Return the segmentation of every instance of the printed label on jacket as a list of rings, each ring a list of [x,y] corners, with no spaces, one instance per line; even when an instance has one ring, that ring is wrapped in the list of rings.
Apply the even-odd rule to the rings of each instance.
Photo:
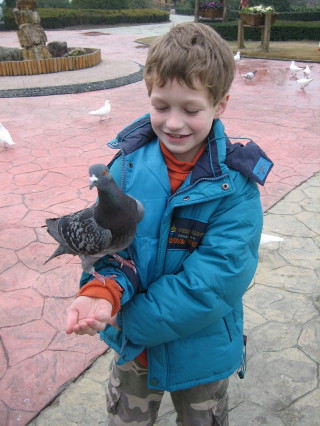
[[[199,245],[207,227],[207,223],[202,222],[192,219],[177,217],[173,218],[170,230],[167,249],[176,249],[187,250],[191,253]]]

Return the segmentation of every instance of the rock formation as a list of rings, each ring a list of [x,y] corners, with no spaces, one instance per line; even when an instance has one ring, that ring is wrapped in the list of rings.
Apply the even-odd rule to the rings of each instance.
[[[40,59],[46,59],[51,57],[46,45],[47,38],[44,30],[40,24],[40,17],[37,8],[36,0],[16,0],[16,8],[13,9],[15,20],[19,28],[17,34],[22,50],[23,59],[27,60]]]

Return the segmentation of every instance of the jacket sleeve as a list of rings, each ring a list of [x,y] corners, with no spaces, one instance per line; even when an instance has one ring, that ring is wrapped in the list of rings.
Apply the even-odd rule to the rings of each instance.
[[[215,322],[220,320],[231,311],[236,304],[241,303],[242,297],[251,282],[258,263],[258,250],[262,228],[262,212],[260,200],[260,195],[255,183],[248,181],[238,173],[235,182],[237,189],[236,193],[222,200],[218,208],[212,215],[205,234],[198,248],[184,260],[183,270],[175,275],[167,275],[152,283],[149,287],[147,293],[138,294],[125,305],[120,313],[120,321],[124,335],[132,342],[147,347],[151,347],[191,335]]]

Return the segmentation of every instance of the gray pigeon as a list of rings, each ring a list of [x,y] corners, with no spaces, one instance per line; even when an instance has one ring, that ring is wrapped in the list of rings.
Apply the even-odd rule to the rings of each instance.
[[[134,265],[129,261],[123,259],[116,253],[127,248],[131,244],[136,232],[136,226],[142,219],[144,215],[143,205],[137,200],[125,194],[116,184],[107,166],[100,164],[89,167],[90,183],[90,190],[96,185],[98,192],[98,200],[93,206],[63,217],[46,220],[47,231],[60,245],[45,263],[57,256],[64,254],[78,255],[82,262],[83,270],[93,275],[104,283],[106,279],[95,271],[93,265],[100,258],[108,254],[113,256],[115,260],[130,267],[136,272]]]
[[[257,71],[256,70],[254,71],[251,72],[251,71],[245,74],[242,74],[242,75],[246,80],[250,81],[254,78]]]

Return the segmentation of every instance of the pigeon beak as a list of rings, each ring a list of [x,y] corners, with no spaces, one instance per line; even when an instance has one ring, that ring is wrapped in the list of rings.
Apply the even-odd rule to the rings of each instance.
[[[95,185],[96,187],[96,183],[99,179],[93,174],[94,175],[90,176],[90,191]]]

